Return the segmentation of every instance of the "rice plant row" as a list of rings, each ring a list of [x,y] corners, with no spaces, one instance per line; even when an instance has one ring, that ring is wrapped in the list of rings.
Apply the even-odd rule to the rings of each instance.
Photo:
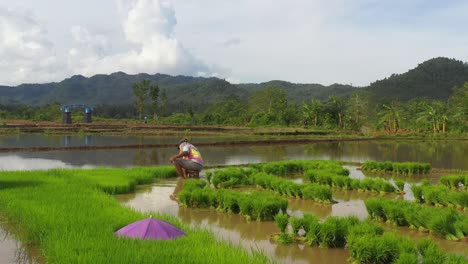
[[[419,203],[423,203],[440,207],[444,207],[446,206],[451,207],[455,207],[462,210],[468,210],[468,192],[464,191],[459,191],[450,189],[446,186],[442,185],[420,185],[422,186],[413,185],[411,188],[415,197],[415,201]]]
[[[242,185],[246,186],[255,185],[267,190],[270,190],[284,196],[314,200],[315,202],[331,203],[333,202],[331,189],[327,186],[322,186],[315,184],[301,184],[269,174],[265,172],[250,168],[246,169],[238,168],[228,168],[226,169],[214,171],[214,176],[211,177],[211,182],[215,188],[227,188]]]
[[[380,198],[372,198],[365,201],[365,203],[369,216],[373,219],[380,221],[384,221],[399,226],[407,226],[411,228],[416,228],[423,232],[428,231],[449,240],[459,240],[465,238],[468,234],[468,216],[451,209],[422,206],[414,203],[400,200],[392,200]]]
[[[106,174],[104,169],[78,171],[74,170],[0,172],[0,210],[2,217],[15,226],[15,235],[24,244],[38,245],[46,263],[207,263],[207,259],[211,263],[264,263],[269,261],[267,257],[257,252],[251,252],[216,239],[212,234],[205,230],[183,225],[175,218],[163,215],[153,214],[153,217],[168,221],[182,229],[188,235],[174,240],[139,240],[116,237],[113,233],[123,226],[149,216],[119,204],[115,198],[102,191],[101,187],[106,190],[117,190],[112,185],[123,186],[124,181],[129,182],[167,175],[158,175],[155,169],[141,169],[112,169]],[[118,176],[119,180],[114,180],[114,174]],[[128,175],[126,181],[124,175]]]
[[[439,179],[440,183],[452,189],[461,190],[468,190],[468,174],[462,175],[464,174],[460,175],[450,175],[444,176]]]
[[[386,172],[390,172],[398,174],[410,175],[415,174],[424,174],[430,172],[432,166],[428,163],[408,162],[390,162],[388,161],[384,162],[380,162],[374,161],[368,160],[370,161],[365,161],[361,168],[362,170],[373,171]]]
[[[240,214],[244,216],[248,219],[258,220],[260,221],[273,220],[274,216],[281,211],[286,211],[288,203],[287,199],[278,196],[270,193],[253,191],[251,192],[242,192],[226,190],[225,189],[219,190],[213,189],[207,186],[206,182],[197,180],[185,180],[183,189],[178,194],[178,198],[179,202],[188,207],[201,208],[215,208],[223,212]]]
[[[275,221],[281,233],[274,238],[280,243],[291,243],[294,241],[299,241],[310,246],[317,246],[327,248],[348,248],[350,252],[350,261],[353,263],[361,263],[365,264],[370,263],[384,264],[389,263],[438,263],[443,264],[456,263],[466,263],[466,259],[462,256],[451,254],[447,254],[441,251],[434,242],[429,239],[423,239],[417,244],[408,238],[395,235],[394,233],[385,233],[382,227],[368,221],[361,221],[354,217],[329,217],[321,223],[317,217],[305,213],[303,218],[295,217],[290,217],[286,214],[279,214],[275,217]],[[290,227],[291,233],[287,231],[288,223]]]
[[[324,170],[332,172],[339,175],[348,176],[349,174],[349,170],[342,167],[341,163],[336,161],[324,160],[289,160],[287,161],[283,161],[264,163],[255,164],[251,164],[249,167],[253,169],[277,176],[288,176],[304,172],[310,169]]]
[[[402,192],[404,184],[399,184],[399,189],[395,188],[390,182],[380,179],[374,179],[366,178],[362,180],[358,179],[352,179],[348,177],[343,177],[342,175],[338,175],[332,172],[325,170],[318,170],[313,169],[305,171],[305,176],[313,183],[332,186],[342,188],[347,190],[370,191],[386,193],[393,192]]]

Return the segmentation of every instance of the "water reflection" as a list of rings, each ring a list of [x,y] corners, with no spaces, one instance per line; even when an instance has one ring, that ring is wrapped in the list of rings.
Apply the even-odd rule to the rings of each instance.
[[[300,145],[235,146],[204,146],[200,148],[207,165],[231,165],[295,159],[315,159],[338,160],[356,162],[363,162],[367,160],[390,161],[411,161],[431,163],[433,168],[460,169],[468,169],[467,155],[468,151],[468,141],[383,141],[359,141],[351,142],[315,143]],[[175,153],[173,148],[142,148],[138,149],[120,149],[73,151],[27,152],[14,154],[23,158],[39,158],[55,160],[59,160],[66,164],[77,166],[87,165],[100,166],[114,166],[121,167],[141,165],[147,166],[156,165],[168,165],[168,158]],[[128,139],[119,137],[113,139],[114,144],[124,145]],[[144,142],[151,141],[157,141],[156,138],[144,138]],[[7,153],[0,153],[0,157],[12,155]],[[167,138],[159,138],[158,141],[165,141]],[[137,142],[137,138],[131,138]]]
[[[174,188],[181,187],[181,180],[169,179],[171,180],[162,180],[152,185],[139,188],[134,194],[118,195],[117,198],[120,202],[137,210],[145,212],[155,212],[177,216],[182,222],[211,230],[217,237],[242,246],[249,250],[253,248],[261,251],[282,263],[345,263],[348,256],[348,251],[341,249],[336,250],[330,249],[321,249],[314,247],[306,247],[299,245],[278,245],[270,240],[272,234],[277,233],[278,229],[273,221],[266,222],[254,221],[248,221],[241,215],[221,213],[211,209],[190,209],[178,206],[177,202],[169,198],[174,192]],[[298,199],[291,199],[297,203],[292,203],[292,211],[297,210],[298,211],[308,208],[309,212],[315,214],[315,211],[309,207],[314,206],[324,209],[323,217],[331,213],[331,205],[318,205],[311,202]],[[317,262],[318,258],[322,261]]]
[[[25,248],[21,243],[17,241],[3,228],[3,225],[0,221],[0,263],[5,264],[29,264],[44,263],[44,261],[39,261],[39,254],[37,248]]]
[[[15,155],[11,156],[0,156],[0,171],[11,170],[46,170],[56,168],[72,168],[77,167],[66,163],[60,160],[55,160],[40,158],[25,158],[18,156]],[[89,168],[93,166],[80,166],[83,168]]]

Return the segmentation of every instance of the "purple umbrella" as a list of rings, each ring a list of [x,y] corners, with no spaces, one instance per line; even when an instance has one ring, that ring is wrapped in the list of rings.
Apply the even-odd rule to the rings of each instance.
[[[179,229],[171,224],[162,220],[156,219],[150,217],[150,218],[138,221],[130,224],[122,228],[114,233],[118,236],[123,236],[135,238],[146,239],[162,239],[164,240],[176,238],[180,236],[187,236],[184,232]]]

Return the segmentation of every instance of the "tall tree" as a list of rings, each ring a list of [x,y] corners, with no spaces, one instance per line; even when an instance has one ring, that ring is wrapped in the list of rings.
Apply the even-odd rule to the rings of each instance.
[[[139,114],[139,120],[141,120],[144,110],[145,106],[145,102],[148,97],[148,92],[152,83],[148,80],[144,80],[139,83],[134,83],[132,86],[133,92],[136,98],[136,104],[137,110]]]
[[[395,133],[399,130],[400,126],[400,112],[398,103],[397,103],[393,101],[389,104],[383,104],[383,106],[384,110],[381,118],[380,119],[379,124],[383,124],[384,125],[385,129],[387,129],[391,132]]]
[[[337,127],[340,128],[344,128],[345,126],[344,122],[345,108],[345,101],[344,99],[334,95],[333,95],[329,97],[328,103],[331,113],[335,119],[337,123]]]
[[[164,117],[167,115],[167,95],[166,90],[167,89],[163,88],[161,94],[161,98],[160,111],[160,115]]]
[[[157,121],[158,117],[157,115],[158,107],[159,89],[160,88],[156,85],[151,85],[149,89],[149,94],[150,96],[153,113],[153,120],[156,121]]]
[[[313,121],[314,126],[318,126],[319,122],[319,116],[322,115],[324,109],[324,105],[323,104],[320,100],[316,99],[312,99],[310,104],[308,104],[304,102],[303,105],[303,115],[306,121]]]

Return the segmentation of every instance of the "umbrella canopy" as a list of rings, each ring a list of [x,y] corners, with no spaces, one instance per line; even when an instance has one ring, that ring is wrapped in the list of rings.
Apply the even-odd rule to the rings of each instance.
[[[156,219],[150,217],[150,218],[138,221],[130,224],[122,228],[114,233],[118,236],[123,236],[135,238],[146,239],[160,239],[164,240],[176,238],[180,236],[187,236],[184,232],[171,224],[162,220]]]

